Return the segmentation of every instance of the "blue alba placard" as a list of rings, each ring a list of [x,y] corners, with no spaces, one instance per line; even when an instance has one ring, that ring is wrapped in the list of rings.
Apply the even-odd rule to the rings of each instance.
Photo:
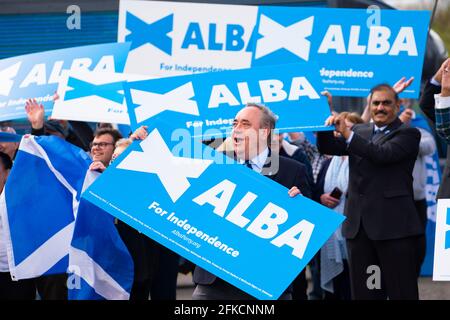
[[[321,89],[320,79],[317,75],[317,67],[313,64],[305,65],[287,64],[274,67],[270,66],[247,69],[189,75],[124,83],[124,88],[131,125],[134,129],[142,125],[151,125],[153,120],[158,118],[170,123],[172,127],[188,129],[193,137],[202,137],[207,138],[225,136],[231,129],[235,114],[247,103],[262,103],[269,107],[278,117],[277,130],[281,132],[298,131],[311,131],[330,130],[323,125],[330,114],[330,110],[325,97],[320,95]]]
[[[62,119],[78,121],[98,122],[102,122],[124,124],[129,124],[129,119],[123,91],[123,83],[130,80],[137,80],[148,79],[148,76],[132,75],[118,72],[112,73],[103,71],[99,72],[85,70],[81,71],[68,71],[61,79],[58,86],[58,91],[59,99],[56,100],[52,111],[52,117],[56,119]]]
[[[132,45],[125,72],[144,74],[159,77],[183,74],[247,68],[264,65],[276,65],[282,63],[317,63],[320,67],[316,70],[325,89],[337,96],[367,96],[371,87],[384,82],[393,84],[403,77],[413,77],[417,79],[402,95],[408,98],[418,98],[423,61],[430,16],[430,11],[410,11],[370,9],[351,9],[274,6],[254,6],[122,0],[120,4],[118,42],[130,41]]]
[[[110,43],[106,44],[83,46],[36,53],[0,60],[0,121],[27,118],[24,107],[27,99],[32,98],[43,104],[47,115],[51,113],[53,105],[53,96],[57,90],[58,84],[65,71],[88,70],[99,72],[123,72],[125,65],[130,45],[129,43]]]
[[[136,141],[118,157],[82,196],[89,201],[190,261],[259,299],[277,299],[301,271],[330,236],[344,220],[343,216],[302,196],[290,198],[286,188],[266,177],[255,172],[193,139],[188,139],[189,147],[181,148],[178,139],[171,139],[173,133],[168,124],[159,122],[157,128],[150,128],[148,137],[142,141]]]

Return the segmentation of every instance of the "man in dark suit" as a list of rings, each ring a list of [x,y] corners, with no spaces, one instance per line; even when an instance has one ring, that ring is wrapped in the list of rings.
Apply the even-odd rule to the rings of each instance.
[[[420,220],[414,204],[412,172],[419,148],[420,133],[417,129],[404,126],[397,116],[400,105],[398,96],[394,89],[388,85],[383,84],[372,88],[369,98],[370,111],[373,123],[356,125],[350,130],[339,116],[331,116],[327,121],[328,126],[334,124],[341,137],[334,137],[332,131],[320,132],[318,136],[318,146],[321,153],[337,155],[349,154],[349,183],[345,213],[347,218],[342,227],[342,234],[347,239],[352,295],[353,299],[418,299],[416,259],[417,236],[423,233]]]
[[[280,156],[271,150],[270,147],[272,140],[272,132],[275,126],[276,117],[267,107],[257,104],[247,104],[236,116],[233,123],[233,131],[232,135],[233,149],[230,155],[235,157],[238,162],[264,175],[290,189],[287,193],[292,197],[296,196],[301,193],[305,196],[311,197],[311,188],[308,183],[306,167],[297,161]],[[194,271],[193,279],[197,286],[193,294],[193,300],[245,300],[254,298],[223,280],[197,266]],[[282,295],[280,299],[289,301],[292,297],[292,287],[290,286]],[[297,280],[304,284],[302,287],[306,292],[306,279],[303,271]]]
[[[436,125],[435,106],[435,100],[434,96],[441,93],[441,86],[442,76],[444,71],[445,65],[450,63],[450,57],[442,64],[440,68],[437,72],[426,84],[423,92],[420,99],[419,105],[421,109],[430,120]],[[438,191],[437,198],[439,199],[446,198],[450,198],[450,144],[447,147],[447,156],[444,170],[442,176],[442,180]]]

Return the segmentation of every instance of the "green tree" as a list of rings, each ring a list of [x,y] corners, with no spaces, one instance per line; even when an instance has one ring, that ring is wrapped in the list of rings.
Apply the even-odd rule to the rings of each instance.
[[[437,12],[436,13],[432,26],[432,29],[438,33],[444,42],[447,49],[450,53],[450,6],[449,6],[445,9],[441,10]]]

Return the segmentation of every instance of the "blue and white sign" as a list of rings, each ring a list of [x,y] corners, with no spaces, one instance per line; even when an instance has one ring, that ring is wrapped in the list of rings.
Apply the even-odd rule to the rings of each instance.
[[[433,281],[450,281],[450,199],[438,199],[437,207],[436,222],[435,244],[434,251]]]
[[[430,15],[428,11],[377,10],[294,7],[226,5],[122,0],[120,4],[118,41],[131,41],[131,51],[126,67],[127,72],[163,77],[182,74],[246,68],[284,63],[319,63],[318,71],[324,88],[336,96],[367,96],[371,87],[382,82],[394,83],[403,76],[420,79],[425,50],[426,39]],[[420,82],[416,81],[402,94],[406,97],[418,98]]]
[[[112,43],[63,49],[31,54],[0,60],[0,121],[27,117],[24,108],[27,98],[34,98],[44,105],[46,114],[50,114],[53,106],[53,96],[57,89],[58,84],[64,72],[68,70],[91,70],[97,72],[123,72],[130,45],[129,43]]]
[[[286,188],[234,161],[195,140],[189,139],[194,155],[178,156],[179,142],[170,140],[171,132],[166,123],[158,123],[158,129],[152,129],[145,140],[135,142],[84,192],[83,197],[146,235],[201,267],[259,299],[277,299],[341,223],[344,217],[302,196],[290,198]]]
[[[129,124],[129,119],[123,91],[123,85],[126,81],[148,79],[148,76],[143,76],[120,73],[113,73],[101,71],[95,71],[83,70],[81,71],[70,71],[64,74],[62,77],[57,90],[59,97],[55,102],[52,112],[52,117],[56,119],[95,122],[102,122],[122,124]]]
[[[193,137],[212,137],[223,136],[232,129],[232,123],[237,112],[247,103],[265,103],[278,117],[277,130],[281,132],[296,131],[309,131],[330,130],[323,125],[330,113],[326,98],[320,95],[321,89],[320,79],[314,71],[317,70],[313,64],[309,65],[287,64],[274,67],[263,67],[214,73],[207,73],[124,83],[131,125],[133,129],[142,125],[150,125],[155,118],[161,118],[175,128],[187,128]]]

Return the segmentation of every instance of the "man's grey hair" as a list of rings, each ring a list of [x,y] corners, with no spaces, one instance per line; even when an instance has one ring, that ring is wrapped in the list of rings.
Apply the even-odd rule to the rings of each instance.
[[[272,141],[273,130],[274,130],[278,116],[273,113],[268,107],[262,104],[249,102],[251,103],[247,103],[245,107],[253,107],[258,108],[261,112],[260,128],[269,128],[269,134],[267,138],[267,142],[269,146],[270,145]]]
[[[278,120],[278,116],[277,116],[266,106],[262,104],[256,103],[247,103],[245,107],[254,107],[258,108],[261,112],[262,113],[260,126],[263,128],[268,128],[272,131],[275,127],[276,121]]]

